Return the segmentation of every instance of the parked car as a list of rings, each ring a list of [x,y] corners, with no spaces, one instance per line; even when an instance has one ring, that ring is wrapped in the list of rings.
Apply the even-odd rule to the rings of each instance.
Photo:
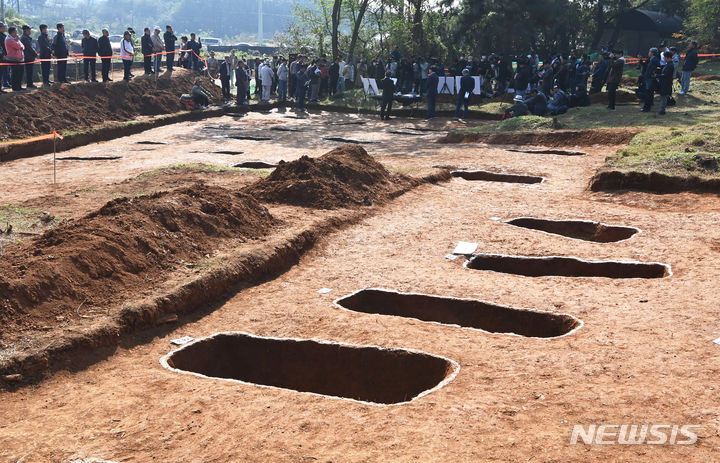
[[[120,48],[120,44],[124,36],[120,35],[111,35],[110,34],[109,39],[113,52],[118,52],[119,54]]]
[[[208,47],[213,47],[222,46],[222,40],[218,38],[207,37],[206,39],[205,37],[201,39],[204,46]]]

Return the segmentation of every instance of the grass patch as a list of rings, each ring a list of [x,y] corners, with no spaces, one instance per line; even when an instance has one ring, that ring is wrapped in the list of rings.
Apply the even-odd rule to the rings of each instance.
[[[558,122],[556,118],[550,117],[532,116],[526,116],[514,117],[500,122],[481,125],[467,129],[458,130],[458,132],[467,133],[497,133],[518,132],[549,131],[555,129],[564,128]]]
[[[636,136],[627,147],[621,149],[614,155],[607,158],[606,162],[607,166],[621,170],[630,170],[647,172],[652,171],[667,173],[673,175],[686,175],[690,174],[709,177],[718,176],[718,163],[720,159],[720,123],[681,127],[654,127]]]
[[[42,211],[38,209],[22,207],[10,203],[0,204],[0,230],[5,230],[11,225],[13,232],[28,233],[33,233],[37,230],[57,223],[57,219],[48,216]]]

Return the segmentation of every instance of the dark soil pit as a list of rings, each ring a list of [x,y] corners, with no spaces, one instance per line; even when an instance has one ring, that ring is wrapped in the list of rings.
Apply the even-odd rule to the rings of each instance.
[[[442,130],[430,128],[422,127],[402,127],[401,130],[409,130],[423,132],[441,132]]]
[[[532,277],[545,276],[583,277],[630,278],[663,278],[671,275],[671,270],[669,265],[657,263],[603,261],[587,261],[570,257],[558,257],[554,256],[546,257],[513,256],[486,254],[479,254],[474,256],[464,264],[468,268],[476,270],[485,270]]]
[[[451,176],[462,178],[471,181],[487,181],[498,182],[517,183],[532,184],[541,183],[544,181],[544,177],[537,176],[510,174],[505,174],[479,170],[461,170],[451,172]]]
[[[166,145],[169,143],[165,142],[156,141],[146,140],[141,140],[143,141],[139,141],[135,142],[135,144],[146,145]]]
[[[335,301],[339,306],[350,311],[413,318],[423,321],[483,330],[492,333],[513,334],[526,337],[551,338],[565,335],[580,327],[583,322],[568,314],[561,314],[508,307],[475,300],[435,296],[420,294],[410,294],[378,289],[365,289]]]
[[[552,154],[557,155],[576,156],[587,155],[586,152],[570,150],[550,149],[506,149],[506,151],[515,152],[529,153],[534,154]]]
[[[232,167],[239,168],[265,169],[268,168],[276,168],[277,164],[268,163],[263,161],[249,161],[236,164]]]
[[[352,139],[336,136],[325,136],[321,138],[324,139],[323,140],[354,144],[374,144],[378,143],[377,141],[369,140]]]
[[[235,155],[241,155],[245,153],[243,151],[227,150],[219,150],[217,151],[211,151],[208,153],[214,154]],[[190,151],[190,153],[207,153],[207,151],[197,150],[192,150],[194,151]]]
[[[347,121],[343,122],[334,122],[327,125],[330,125],[340,126],[355,125],[365,125],[367,121]]]
[[[524,228],[532,229],[576,239],[604,243],[616,242],[628,239],[635,235],[640,230],[633,227],[607,225],[599,222],[580,220],[554,220],[525,217],[520,217],[503,222],[511,225]]]
[[[261,141],[267,141],[272,140],[272,137],[261,136],[243,135],[227,135],[227,138],[230,138],[240,140]]]
[[[124,156],[66,156],[62,157],[57,157],[56,160],[65,161],[98,161],[115,160],[122,159]]]
[[[453,379],[460,367],[455,361],[424,353],[400,349],[388,349],[371,346],[358,346],[320,341],[285,338],[273,338],[254,336],[246,333],[234,332],[217,334],[188,344],[164,357],[161,362],[165,367],[175,371],[263,386],[267,386],[340,398],[351,399],[374,404],[396,404],[406,402],[425,395],[443,386]]]
[[[427,133],[420,132],[408,130],[387,130],[388,133],[392,134],[408,136],[426,136],[429,134]]]
[[[203,129],[216,130],[228,130],[233,128],[233,126],[229,125],[207,125],[209,126],[204,126]]]
[[[274,126],[269,128],[269,130],[279,131],[286,132],[302,132],[306,131],[306,129],[297,127],[281,126]]]

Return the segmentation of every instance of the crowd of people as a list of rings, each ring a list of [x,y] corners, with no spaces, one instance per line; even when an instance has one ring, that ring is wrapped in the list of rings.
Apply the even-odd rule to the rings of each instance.
[[[439,58],[405,57],[396,46],[385,61],[380,58],[371,61],[321,57],[312,59],[303,55],[290,55],[288,59],[281,57],[247,59],[239,57],[234,51],[218,60],[212,50],[206,60],[201,57],[202,41],[195,33],[178,38],[169,24],[162,35],[160,27],[145,28],[139,42],[132,27],[126,30],[120,43],[119,55],[124,67],[123,79],[128,81],[133,77],[132,68],[138,44],[142,55],[145,75],[159,74],[164,63],[167,70],[172,71],[175,65],[207,74],[221,82],[223,101],[233,100],[231,89],[237,87],[235,100],[238,105],[247,104],[251,97],[251,80],[255,80],[255,92],[261,102],[268,103],[274,94],[278,101],[294,100],[299,111],[304,111],[306,103],[343,94],[347,89],[360,86],[363,78],[375,79],[381,92],[381,118],[389,118],[393,99],[397,93],[422,96],[427,100],[427,119],[434,119],[439,77],[444,76],[459,76],[455,117],[465,119],[472,96],[491,97],[514,93],[514,104],[508,108],[504,116],[561,114],[571,107],[589,105],[591,94],[607,89],[609,110],[614,110],[617,90],[621,84],[626,60],[621,50],[600,53],[594,62],[585,53],[554,54],[541,61],[537,53],[522,56],[488,55],[475,59],[462,56],[452,64],[443,63]],[[43,85],[50,85],[51,62],[55,60],[55,82],[67,82],[66,69],[71,55],[63,24],[57,24],[54,38],[50,38],[47,25],[40,25],[37,40],[32,38],[32,28],[26,24],[19,30],[0,23],[0,93],[5,87],[17,92],[34,88],[35,66],[39,61]],[[659,114],[665,114],[667,107],[673,104],[673,83],[678,78],[681,82],[680,95],[690,92],[690,77],[698,62],[697,43],[693,41],[685,53],[682,66],[678,50],[664,43],[650,50],[647,58],[638,57],[637,64],[641,72],[636,95],[644,101],[643,112],[652,110],[655,93],[659,93],[661,100]],[[84,79],[97,82],[96,63],[100,58],[102,82],[109,82],[113,51],[107,30],[103,28],[101,37],[95,38],[85,29],[81,43]],[[201,107],[208,95],[195,92]]]

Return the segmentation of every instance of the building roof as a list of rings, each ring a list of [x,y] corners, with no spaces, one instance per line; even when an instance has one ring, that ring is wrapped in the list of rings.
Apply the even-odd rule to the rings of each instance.
[[[655,31],[662,37],[668,38],[682,29],[682,20],[677,16],[669,16],[660,12],[639,9],[630,11],[622,15],[619,20],[620,29],[627,30]]]

